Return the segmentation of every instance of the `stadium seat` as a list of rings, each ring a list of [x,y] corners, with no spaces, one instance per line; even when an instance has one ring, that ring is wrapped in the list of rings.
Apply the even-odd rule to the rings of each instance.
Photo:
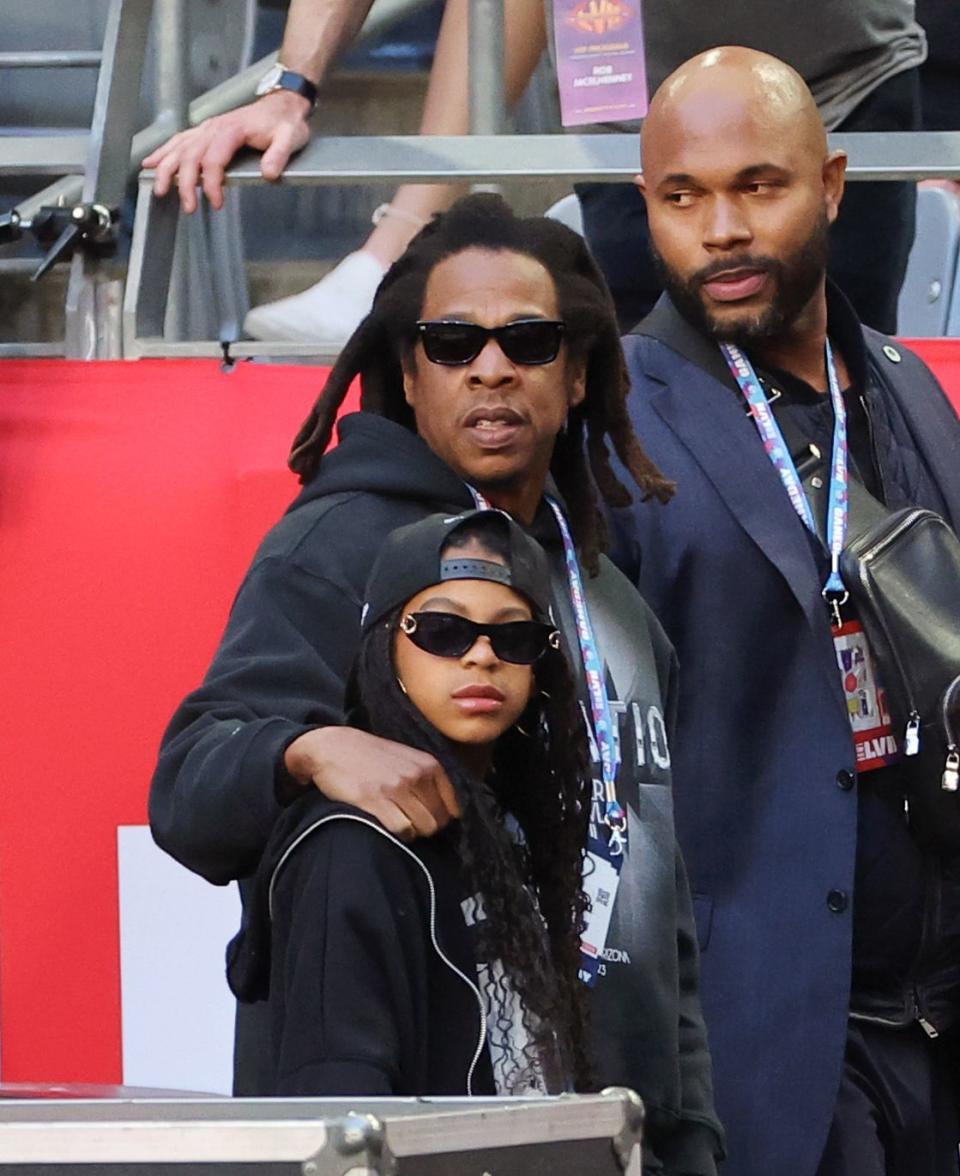
[[[557,201],[546,210],[544,215],[557,220],[583,236],[583,227],[582,214],[579,199],[574,193],[570,193]]]
[[[960,334],[960,293],[957,289],[958,257],[960,250],[960,196],[949,188],[921,186],[918,190],[916,234],[898,304],[898,333],[903,336],[917,338]]]

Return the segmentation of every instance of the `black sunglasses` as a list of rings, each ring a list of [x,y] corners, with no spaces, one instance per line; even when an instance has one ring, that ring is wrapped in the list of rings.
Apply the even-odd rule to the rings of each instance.
[[[489,328],[473,322],[454,320],[440,320],[418,321],[416,327],[428,360],[436,364],[456,366],[468,364],[480,354],[490,336],[494,337],[506,357],[513,363],[523,365],[541,365],[551,363],[558,355],[565,324],[561,321],[533,318],[515,320],[496,327]]]
[[[560,649],[560,638],[558,630],[549,624],[529,620],[492,624],[480,624],[456,614],[430,611],[404,615],[400,623],[400,629],[417,647],[435,656],[457,658],[463,656],[475,643],[480,636],[488,637],[494,652],[501,661],[528,666],[538,660],[548,649]]]

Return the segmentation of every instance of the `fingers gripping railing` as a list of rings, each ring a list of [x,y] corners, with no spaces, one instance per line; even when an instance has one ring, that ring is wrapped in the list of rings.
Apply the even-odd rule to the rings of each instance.
[[[106,277],[101,261],[115,234],[115,215],[129,177],[136,174],[144,157],[185,124],[193,125],[251,100],[258,80],[277,57],[274,52],[186,105],[183,79],[189,47],[184,22],[185,0],[111,0],[102,52],[73,51],[0,53],[0,68],[73,68],[101,66],[90,135],[0,135],[0,174],[62,177],[23,201],[0,220],[0,245],[32,231],[48,250],[38,276],[59,259],[73,256],[66,311],[67,335],[64,345],[0,345],[0,354],[63,354],[86,358],[120,355],[119,313],[120,287],[115,279]],[[148,29],[156,8],[157,68],[164,100],[161,113],[152,125],[134,134]],[[376,0],[358,40],[370,39],[426,0]]]
[[[327,138],[315,140],[290,164],[281,182],[285,184],[351,184],[371,181],[410,182],[488,183],[512,179],[526,182],[566,178],[571,181],[630,182],[639,169],[639,140],[631,134],[440,137]],[[151,194],[151,174],[145,173],[141,179],[124,314],[125,354],[130,355],[220,355],[222,340],[167,344],[162,337],[171,250],[179,211],[174,195],[158,200]],[[960,132],[916,133],[839,134],[830,136],[830,148],[843,148],[849,156],[849,180],[916,180],[928,177],[960,178]],[[320,340],[315,344],[231,343],[231,354],[238,358],[257,354],[331,356],[337,348]],[[242,158],[228,171],[229,184],[240,186],[263,182],[256,158]]]
[[[282,184],[353,184],[373,181],[474,183],[485,184],[503,180],[631,181],[639,166],[639,145],[635,135],[569,135],[509,136],[498,134],[503,124],[503,0],[471,0],[471,137],[377,137],[325,138],[314,141],[287,167]],[[113,0],[116,34],[104,47],[104,69],[112,80],[99,100],[83,182],[70,176],[19,206],[16,214],[29,218],[43,202],[99,199],[108,207],[118,197],[130,163],[136,164],[175,128],[160,121],[132,138],[132,73],[138,74],[151,0]],[[174,195],[159,200],[152,196],[150,174],[141,177],[123,312],[123,347],[125,355],[220,355],[223,339],[174,344],[164,342],[164,322],[179,211]],[[960,179],[960,132],[952,133],[877,133],[831,136],[831,145],[848,150],[850,180],[918,179],[932,176]],[[73,354],[99,354],[95,272],[81,254],[76,257],[71,282],[68,344]],[[189,105],[190,124],[247,101],[271,55]],[[302,346],[230,342],[233,355],[330,354],[322,342]],[[0,139],[0,166],[15,171],[37,166],[37,142],[13,140],[11,158],[3,152],[9,141]],[[229,169],[229,182],[236,186],[263,182],[256,159],[247,155]],[[378,0],[370,16],[386,23],[412,0]],[[68,170],[80,170],[77,145],[63,140],[58,149]],[[137,70],[124,69],[123,45],[135,46]]]

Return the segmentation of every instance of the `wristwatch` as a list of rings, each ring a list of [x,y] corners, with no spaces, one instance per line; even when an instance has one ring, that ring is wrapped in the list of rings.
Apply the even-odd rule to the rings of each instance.
[[[318,89],[316,85],[301,74],[288,69],[278,61],[267,72],[260,80],[256,86],[255,95],[259,97],[280,90],[289,90],[306,98],[312,107],[316,106],[318,93]]]

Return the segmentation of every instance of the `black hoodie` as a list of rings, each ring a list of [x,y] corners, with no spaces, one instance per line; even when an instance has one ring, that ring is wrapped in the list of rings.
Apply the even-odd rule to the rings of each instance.
[[[237,595],[225,634],[203,684],[180,705],[164,738],[150,796],[150,821],[156,842],[191,869],[218,883],[253,876],[288,795],[282,753],[299,734],[318,726],[342,723],[344,685],[357,648],[365,581],[387,533],[437,511],[459,512],[474,505],[468,488],[414,433],[372,414],[352,414],[340,422],[340,443],[263,542]],[[709,1057],[699,1001],[696,940],[685,874],[674,837],[669,742],[676,696],[676,660],[661,628],[629,582],[604,558],[599,573],[584,584],[618,722],[622,755],[617,794],[629,813],[629,844],[592,1009],[596,1066],[602,1085],[623,1084],[638,1090],[647,1106],[648,1162],[678,1176],[713,1176],[721,1133],[713,1110]],[[555,611],[564,634],[574,633],[559,533],[548,506],[543,503],[529,531],[544,545],[553,570]],[[269,1028],[265,1017],[255,1027],[241,1019],[237,1040],[236,1092],[265,1093],[255,1062]]]
[[[228,979],[233,992],[242,1002],[269,1001],[269,1033],[259,1042],[256,1075],[246,1093],[256,1095],[491,1095],[497,1093],[486,1038],[486,1010],[478,981],[474,945],[460,904],[464,895],[456,837],[452,827],[406,846],[358,808],[332,802],[313,788],[290,805],[277,822],[252,887],[247,888],[242,929],[228,947]]]

